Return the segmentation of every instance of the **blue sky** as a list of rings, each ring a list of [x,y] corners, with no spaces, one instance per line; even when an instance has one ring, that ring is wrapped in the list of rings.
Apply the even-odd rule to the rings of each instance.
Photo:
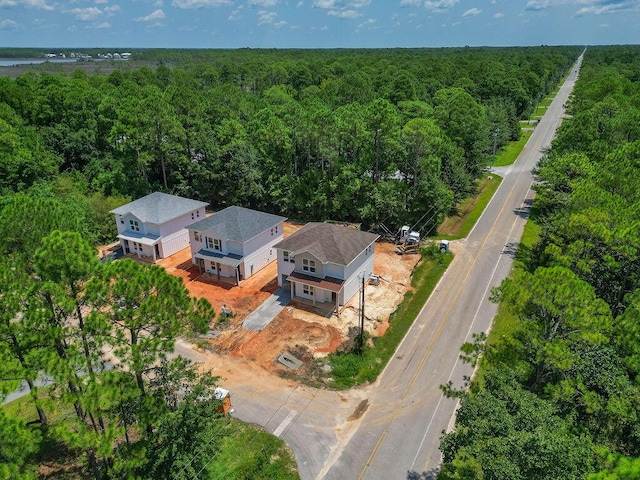
[[[623,44],[640,43],[640,0],[296,0],[0,0],[0,47],[40,47],[215,48],[254,48],[417,47],[541,45]]]

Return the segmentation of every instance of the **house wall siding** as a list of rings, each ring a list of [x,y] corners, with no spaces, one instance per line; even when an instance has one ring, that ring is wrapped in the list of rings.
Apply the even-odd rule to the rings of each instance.
[[[284,260],[284,249],[277,249],[277,260],[278,282],[278,286],[282,287],[287,276],[291,274],[295,268],[295,263],[289,262]]]
[[[170,235],[162,237],[160,243],[160,258],[165,258],[185,248],[189,247],[189,233],[187,229],[182,229]]]
[[[277,258],[277,253],[273,246],[283,239],[282,228],[282,222],[278,227],[278,234],[271,235],[270,229],[263,232],[249,241],[245,242],[243,252],[245,256],[244,260],[245,278],[254,274],[266,266]]]
[[[343,291],[343,297],[341,300],[341,304],[348,302],[357,292],[361,285],[362,280],[361,279],[363,274],[366,282],[373,270],[374,260],[373,248],[370,254],[366,255],[363,253],[359,255],[349,267],[354,266],[348,270],[352,272],[345,284]],[[360,261],[358,266],[356,269],[354,264],[358,260]]]
[[[325,278],[324,270],[324,266],[322,262],[314,256],[307,252],[303,253],[295,257],[295,271],[300,273],[314,276],[320,278]],[[306,271],[303,268],[303,259],[311,260],[315,262],[316,272]]]
[[[328,276],[340,279],[345,279],[345,268],[343,265],[339,265],[330,263],[324,265],[325,276]]]

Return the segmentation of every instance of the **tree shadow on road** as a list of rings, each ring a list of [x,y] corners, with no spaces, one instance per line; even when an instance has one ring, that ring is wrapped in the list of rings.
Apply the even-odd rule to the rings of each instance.
[[[438,468],[434,468],[424,471],[421,473],[414,471],[407,471],[407,480],[436,480],[440,469]]]

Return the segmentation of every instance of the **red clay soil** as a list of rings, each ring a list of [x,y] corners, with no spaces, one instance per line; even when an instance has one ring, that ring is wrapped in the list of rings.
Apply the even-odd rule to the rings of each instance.
[[[192,295],[207,299],[214,307],[218,315],[221,311],[223,304],[230,308],[235,315],[232,322],[239,323],[277,289],[277,264],[273,262],[244,281],[238,286],[233,282],[224,278],[219,279],[214,275],[206,273],[200,274],[198,267],[192,264],[190,248],[187,248],[167,258],[159,260],[157,264],[164,267],[168,273],[183,278],[186,287]]]
[[[341,312],[341,316],[331,315],[331,308],[323,304],[313,306],[302,301],[291,302],[281,313],[260,332],[244,330],[241,326],[242,320],[277,289],[277,262],[273,262],[239,285],[206,273],[201,275],[197,266],[192,265],[190,248],[156,262],[170,273],[183,279],[186,287],[192,295],[208,299],[216,310],[216,324],[223,304],[235,314],[226,324],[212,325],[212,329],[220,331],[220,336],[207,340],[211,350],[221,355],[213,355],[241,365],[259,367],[272,374],[284,368],[276,361],[279,355],[287,351],[299,352],[301,348],[314,356],[322,356],[335,351],[341,343],[347,340],[349,327],[357,323],[357,299],[350,302]],[[382,278],[379,286],[366,285],[367,307],[367,328],[375,336],[383,335],[388,326],[388,316],[401,300],[405,292],[410,289],[411,274],[418,260],[418,255],[396,255],[396,245],[381,242],[375,245],[376,252],[374,272]],[[285,222],[284,228],[285,238],[302,226]],[[230,363],[223,375],[229,374],[234,370]]]
[[[283,312],[260,332],[236,331],[228,335],[223,334],[220,338],[212,340],[212,344],[222,347],[233,357],[240,357],[255,363],[267,370],[272,371],[280,369],[277,359],[280,354],[290,350],[299,345],[303,345],[313,353],[328,352],[333,352],[342,341],[340,331],[330,325],[323,324],[318,322],[310,322],[295,318],[291,314],[291,307],[286,307]]]

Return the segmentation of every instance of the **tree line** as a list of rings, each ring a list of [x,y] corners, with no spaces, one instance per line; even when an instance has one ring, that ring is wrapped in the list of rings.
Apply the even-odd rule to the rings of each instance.
[[[640,470],[640,215],[640,47],[589,47],[567,112],[572,116],[564,121],[556,138],[536,169],[537,185],[532,217],[540,229],[539,241],[531,250],[518,253],[523,265],[493,293],[493,300],[501,302],[513,318],[508,336],[487,343],[483,335],[463,348],[468,355],[482,355],[482,378],[466,392],[450,392],[461,399],[455,431],[444,435],[441,444],[444,460],[441,478],[544,479],[636,479]]]
[[[213,209],[235,204],[278,213],[300,221],[336,219],[373,225],[383,221],[392,226],[414,223],[431,209],[425,229],[433,228],[457,201],[469,195],[496,149],[520,136],[519,121],[554,87],[580,51],[574,47],[523,48],[343,50],[140,51],[133,56],[147,62],[156,59],[157,68],[131,68],[127,61],[107,76],[89,75],[77,69],[71,76],[27,73],[15,79],[0,78],[0,121],[5,138],[0,173],[5,194],[35,188],[38,194],[83,197],[83,204],[100,219],[91,222],[97,227],[105,214],[97,207],[115,196],[114,204],[158,190],[210,202]],[[103,240],[110,232],[100,232]]]

